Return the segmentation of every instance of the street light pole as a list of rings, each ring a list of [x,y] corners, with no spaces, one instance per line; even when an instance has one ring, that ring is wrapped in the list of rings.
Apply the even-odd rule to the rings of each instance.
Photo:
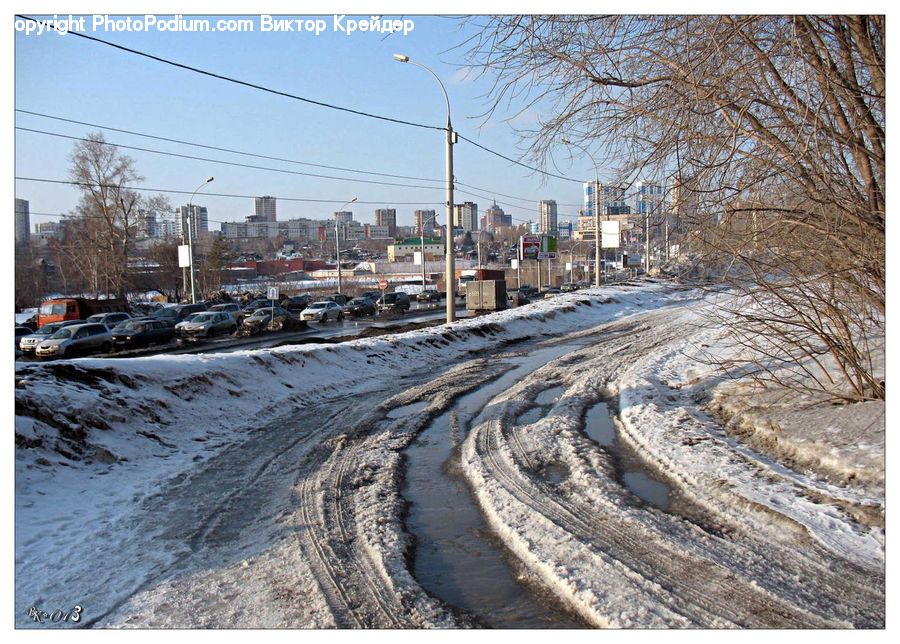
[[[452,235],[453,227],[453,202],[454,198],[453,167],[453,146],[456,141],[456,135],[452,128],[450,102],[444,85],[436,73],[426,66],[411,60],[408,56],[400,54],[394,54],[394,59],[399,62],[408,63],[421,68],[430,73],[438,82],[444,95],[447,107],[446,144],[445,150],[446,158],[446,194],[447,232],[445,241],[446,247],[446,262],[445,277],[447,296],[447,323],[449,324],[455,321],[455,287],[454,280],[455,272]]]
[[[339,233],[339,229],[337,217],[335,217],[335,234],[336,256],[338,279],[338,294],[342,294],[342,276],[340,254]],[[339,210],[342,211],[348,205],[356,201],[357,197],[354,198],[342,205]]]
[[[595,286],[601,287],[601,274],[600,270],[601,264],[601,241],[600,218],[600,209],[599,190],[600,186],[599,179],[599,167],[593,155],[584,147],[569,140],[564,138],[563,143],[580,149],[589,157],[594,165],[595,169],[594,200],[594,215],[595,237],[596,246],[595,253]]]
[[[191,297],[192,304],[196,304],[195,276],[194,265],[193,240],[193,223],[192,201],[197,192],[206,185],[214,180],[214,176],[210,176],[194,191],[189,200],[187,216],[188,230],[189,262]]]

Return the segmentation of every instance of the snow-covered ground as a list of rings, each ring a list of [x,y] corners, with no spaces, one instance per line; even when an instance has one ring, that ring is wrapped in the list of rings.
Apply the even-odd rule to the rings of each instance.
[[[16,367],[16,624],[30,627],[29,608],[70,610],[76,602],[84,607],[83,625],[212,627],[449,626],[466,624],[455,611],[421,589],[407,567],[411,542],[403,527],[402,450],[461,394],[496,376],[493,355],[519,343],[582,340],[580,346],[506,390],[476,419],[463,450],[461,464],[489,524],[515,556],[564,604],[591,625],[652,626],[790,625],[835,626],[883,624],[883,467],[878,470],[884,423],[853,424],[857,439],[827,446],[832,471],[859,471],[850,481],[797,470],[785,453],[723,428],[717,416],[727,413],[752,426],[754,415],[728,407],[726,386],[686,361],[693,342],[714,342],[713,332],[698,326],[699,294],[660,282],[575,293],[458,324],[332,345],[310,345],[234,353],[105,360],[95,358]],[[685,516],[636,505],[617,478],[610,456],[584,436],[584,410],[605,395],[618,398],[621,440],[652,464],[683,498]],[[566,392],[543,418],[520,427],[514,420],[551,381]],[[421,400],[424,406],[417,414],[396,416],[390,411]],[[845,425],[840,412],[817,410],[835,429]],[[547,466],[556,464],[568,475],[546,481]],[[830,432],[819,432],[809,442],[829,441]]]

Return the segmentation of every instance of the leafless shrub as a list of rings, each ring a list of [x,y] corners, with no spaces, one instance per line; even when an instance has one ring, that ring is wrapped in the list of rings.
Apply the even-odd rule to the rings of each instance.
[[[721,280],[738,290],[752,306],[726,315],[733,339],[782,365],[795,364],[794,378],[768,373],[791,387],[806,381],[849,401],[884,397],[884,383],[877,372],[885,312],[885,24],[882,16],[497,16],[468,42],[471,65],[494,78],[487,118],[500,106],[513,101],[548,116],[535,129],[521,133],[536,161],[551,164],[563,137],[601,152],[617,185],[648,177],[669,177],[670,204],[682,250],[719,269]],[[828,355],[837,367],[841,382],[833,382],[822,357]]]

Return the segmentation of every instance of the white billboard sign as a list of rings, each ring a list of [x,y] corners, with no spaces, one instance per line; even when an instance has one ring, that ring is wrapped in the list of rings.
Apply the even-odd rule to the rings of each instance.
[[[618,248],[620,239],[620,230],[619,221],[609,220],[601,222],[601,248]]]
[[[190,250],[189,245],[178,245],[178,266],[183,268],[190,267]]]

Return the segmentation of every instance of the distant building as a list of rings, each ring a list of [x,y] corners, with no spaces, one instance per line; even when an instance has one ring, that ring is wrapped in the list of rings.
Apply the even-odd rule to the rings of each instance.
[[[558,222],[557,227],[557,236],[560,241],[564,241],[572,239],[574,231],[573,225],[571,221],[567,221],[563,222]]]
[[[455,204],[453,208],[454,218],[453,224],[455,228],[460,228],[464,232],[478,231],[478,204],[471,202],[466,202],[462,204]]]
[[[386,208],[382,209],[376,209],[375,214],[375,222],[376,226],[387,226],[389,233],[389,237],[394,237],[396,234],[396,209],[390,208]]]
[[[35,224],[35,234],[45,238],[55,237],[58,238],[62,236],[62,227],[60,222],[44,222]]]
[[[538,234],[541,232],[540,223],[538,222],[527,222],[526,226],[527,226],[529,234]]]
[[[511,215],[506,215],[502,208],[497,205],[495,201],[492,205],[485,210],[485,214],[481,218],[481,225],[483,229],[489,232],[495,232],[502,228],[512,226],[512,219]]]
[[[266,195],[255,199],[255,214],[258,219],[256,221],[266,221],[273,222],[277,221],[276,212],[276,198],[271,196]]]
[[[190,219],[190,225],[194,240],[208,232],[208,213],[206,207],[193,204],[190,207],[191,212]],[[188,206],[186,205],[176,209],[175,235],[181,237],[186,240],[188,232]]]
[[[434,234],[435,228],[436,210],[415,210],[415,224],[416,234],[420,236],[430,236]]]
[[[541,200],[538,205],[538,213],[540,228],[541,232],[552,234],[557,234],[557,204],[555,200]]]
[[[656,214],[661,211],[664,198],[664,189],[662,185],[644,181],[638,181],[635,185],[635,208],[634,212],[641,215],[652,214]]]
[[[334,220],[339,224],[349,225],[353,223],[353,213],[350,211],[338,211],[334,213]]]
[[[28,246],[30,239],[30,206],[29,201],[16,198],[15,203],[14,228],[14,237],[16,246]]]
[[[389,262],[412,262],[416,252],[422,252],[422,238],[416,238],[414,239],[407,239],[398,244],[392,244],[387,247],[388,259]],[[438,261],[444,258],[445,254],[445,248],[442,242],[432,239],[425,238],[424,245],[425,261]]]

